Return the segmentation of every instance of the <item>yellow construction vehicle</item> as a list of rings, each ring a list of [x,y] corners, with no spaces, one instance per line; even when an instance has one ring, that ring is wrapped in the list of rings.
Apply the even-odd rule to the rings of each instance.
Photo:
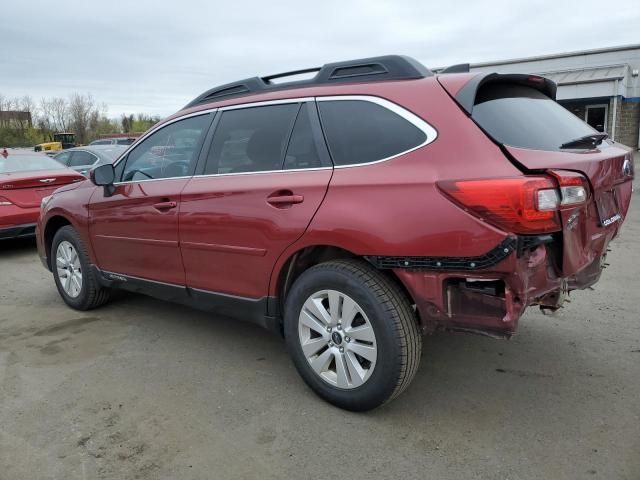
[[[53,141],[39,144],[34,146],[34,151],[38,152],[41,151],[45,152],[50,151],[59,151],[64,149],[71,148],[77,146],[75,142],[75,134],[70,132],[58,132],[53,135]]]

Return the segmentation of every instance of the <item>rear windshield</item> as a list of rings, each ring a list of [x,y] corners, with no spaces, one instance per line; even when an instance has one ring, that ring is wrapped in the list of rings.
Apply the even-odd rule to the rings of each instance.
[[[575,139],[598,132],[553,100],[534,88],[515,84],[492,83],[482,87],[477,95],[472,117],[495,141],[510,146],[542,150],[559,150],[561,145]]]
[[[63,170],[67,168],[57,161],[45,155],[35,154],[10,154],[5,158],[0,154],[0,173],[10,173],[27,171],[50,170]]]

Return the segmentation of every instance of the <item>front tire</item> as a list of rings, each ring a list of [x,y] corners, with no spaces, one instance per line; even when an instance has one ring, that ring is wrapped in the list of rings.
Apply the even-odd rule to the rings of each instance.
[[[51,265],[56,285],[61,296],[67,305],[78,310],[89,310],[104,304],[110,298],[110,290],[101,286],[96,277],[95,271],[91,268],[91,264],[84,245],[77,232],[72,226],[64,226],[58,230],[54,236],[51,248]]]
[[[284,326],[286,342],[296,368],[307,384],[320,396],[338,407],[354,411],[366,411],[377,407],[396,397],[409,385],[417,370],[421,355],[422,339],[411,303],[400,287],[390,279],[364,261],[356,259],[330,261],[317,265],[302,273],[291,288],[286,300]]]

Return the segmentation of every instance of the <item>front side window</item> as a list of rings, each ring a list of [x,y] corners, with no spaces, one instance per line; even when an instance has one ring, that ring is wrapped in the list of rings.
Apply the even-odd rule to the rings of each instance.
[[[174,122],[153,133],[139,144],[127,155],[121,181],[133,181],[191,176],[201,147],[201,141],[211,121],[211,115],[207,114],[188,118]]]
[[[222,112],[212,140],[204,174],[222,174],[281,170],[284,154],[292,127],[299,109],[299,104],[295,104],[273,105],[258,107],[252,107],[226,111]]]
[[[91,165],[98,159],[94,155],[88,152],[84,151],[73,151],[71,157],[70,161],[68,164],[70,167],[75,167]]]
[[[336,166],[349,165],[374,162],[406,152],[423,144],[427,139],[426,134],[412,123],[389,109],[373,102],[364,100],[327,100],[318,102],[322,125],[326,136],[333,161]]]

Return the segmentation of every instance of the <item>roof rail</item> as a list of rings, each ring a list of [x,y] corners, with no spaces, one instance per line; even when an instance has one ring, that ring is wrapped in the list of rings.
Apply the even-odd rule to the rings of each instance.
[[[259,92],[281,90],[305,86],[309,86],[351,82],[418,79],[434,75],[431,71],[419,62],[411,57],[398,55],[389,55],[376,57],[338,62],[326,64],[321,67],[310,68],[260,77],[254,77],[212,88],[197,97],[183,108],[187,108],[221,99],[241,96]],[[272,80],[314,72],[318,73],[310,79],[279,83],[274,83]]]
[[[470,71],[470,64],[468,63],[464,63],[462,64],[457,64],[449,66],[445,68],[438,72],[439,74],[462,73],[469,73]]]

